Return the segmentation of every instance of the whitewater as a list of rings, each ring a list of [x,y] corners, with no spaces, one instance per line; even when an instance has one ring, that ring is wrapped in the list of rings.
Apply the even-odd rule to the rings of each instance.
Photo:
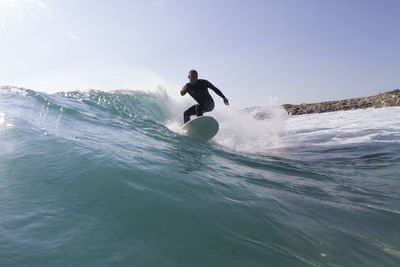
[[[215,110],[209,114],[220,122],[220,130],[215,138],[207,143],[196,142],[181,135],[179,131],[188,102],[178,101],[165,91],[150,92],[131,90],[102,91],[96,90],[61,92],[54,94],[9,86],[0,88],[0,266],[400,266],[400,107],[335,112],[331,113],[290,116],[272,100],[259,107],[237,108],[234,103],[228,108],[217,102]]]

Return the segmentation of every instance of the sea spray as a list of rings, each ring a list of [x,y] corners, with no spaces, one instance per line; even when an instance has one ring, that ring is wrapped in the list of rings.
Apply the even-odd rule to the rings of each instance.
[[[277,105],[268,104],[260,107],[254,108],[250,111],[245,109],[229,108],[230,109],[217,108],[215,112],[215,116],[220,123],[220,130],[215,139],[216,143],[225,147],[233,151],[249,153],[252,154],[267,153],[283,146],[282,139],[286,134],[286,124],[287,116],[286,112]],[[263,118],[260,118],[260,114],[265,114]]]

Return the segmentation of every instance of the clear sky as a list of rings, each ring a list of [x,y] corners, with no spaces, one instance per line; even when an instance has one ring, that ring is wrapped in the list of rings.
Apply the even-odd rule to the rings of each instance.
[[[0,0],[0,85],[13,85],[48,92],[91,88],[105,90],[124,88],[131,89],[151,90],[160,85],[176,95],[187,80],[187,72],[193,68],[198,70],[200,78],[208,79],[224,93],[233,104],[262,104],[271,97],[277,98],[279,103],[297,103],[339,99],[372,95],[400,87],[400,0],[392,0],[201,0],[108,0]]]

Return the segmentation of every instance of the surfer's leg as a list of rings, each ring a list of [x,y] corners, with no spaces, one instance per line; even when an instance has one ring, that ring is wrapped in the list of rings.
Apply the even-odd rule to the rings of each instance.
[[[196,112],[197,116],[202,116],[204,112],[209,112],[213,110],[214,108],[214,103],[213,101],[210,101],[206,102],[202,104],[198,105],[197,110]]]
[[[212,101],[208,101],[210,102],[206,102],[203,109],[204,112],[209,112],[213,110],[214,108],[214,102]]]
[[[197,105],[196,109],[196,113],[197,117],[202,116],[203,114],[203,110],[204,106],[200,104],[198,105]]]
[[[191,107],[184,112],[184,123],[188,122],[189,120],[190,122],[190,116],[198,114],[197,113],[197,107],[200,105],[195,105]]]

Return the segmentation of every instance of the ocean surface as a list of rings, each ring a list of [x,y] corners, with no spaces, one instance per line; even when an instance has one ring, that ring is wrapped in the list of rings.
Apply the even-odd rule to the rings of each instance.
[[[235,107],[235,102],[226,108],[216,96],[216,109],[209,114],[221,122],[219,134],[207,144],[191,140],[179,133],[183,112],[192,102],[180,102],[162,90],[151,92],[123,90],[107,92],[93,90],[65,92],[51,94],[15,87],[0,87],[0,266],[400,266],[400,107],[360,110],[298,116],[290,116],[272,101],[262,106],[245,109]]]

